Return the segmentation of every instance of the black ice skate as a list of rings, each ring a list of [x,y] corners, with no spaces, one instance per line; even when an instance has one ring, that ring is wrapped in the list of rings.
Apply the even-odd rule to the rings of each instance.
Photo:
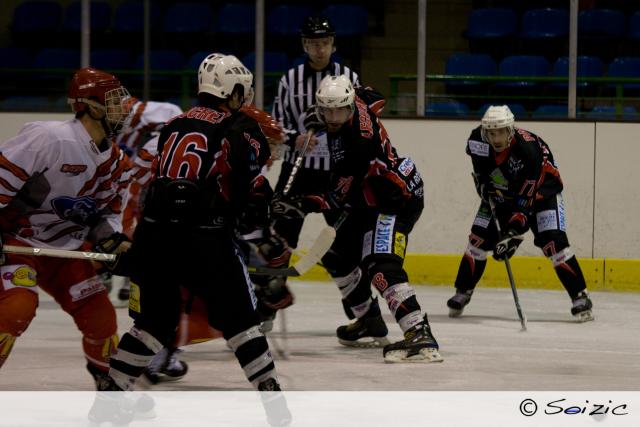
[[[447,305],[449,308],[449,317],[458,317],[462,315],[465,306],[470,302],[474,290],[468,290],[463,292],[457,291],[455,295],[447,301]]]
[[[592,309],[593,305],[585,289],[585,291],[579,293],[572,301],[571,314],[575,317],[578,322],[585,322],[590,321],[595,319],[592,313]]]
[[[185,362],[178,359],[177,355],[181,353],[183,350],[175,349],[169,349],[165,347],[157,353],[143,373],[149,382],[156,384],[160,382],[171,381],[176,381],[184,377],[188,371],[188,366]]]
[[[366,317],[358,319],[353,323],[338,327],[336,332],[339,342],[343,345],[353,347],[369,348],[376,347],[381,347],[389,344],[390,342],[386,337],[388,333],[387,327],[381,315]]]
[[[384,346],[383,355],[385,362],[392,363],[421,362],[419,363],[442,362],[443,358],[439,353],[439,346],[431,331],[426,314],[423,321],[406,331],[404,340]]]

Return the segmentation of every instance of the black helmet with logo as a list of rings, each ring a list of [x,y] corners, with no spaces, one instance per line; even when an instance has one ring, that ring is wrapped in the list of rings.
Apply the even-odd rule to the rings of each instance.
[[[301,31],[301,36],[304,38],[320,38],[331,37],[335,36],[335,31],[327,19],[322,17],[309,17],[302,26]]]

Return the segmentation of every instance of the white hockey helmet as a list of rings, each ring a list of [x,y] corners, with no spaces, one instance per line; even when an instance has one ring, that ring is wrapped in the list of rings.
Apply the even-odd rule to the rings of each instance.
[[[514,133],[514,124],[515,120],[513,114],[507,105],[500,106],[490,106],[486,111],[481,120],[481,129],[482,139],[488,142],[488,139],[486,131],[492,129],[496,129],[507,128],[509,133],[509,138],[510,140]]]
[[[198,72],[198,93],[207,93],[222,99],[227,99],[231,94],[237,84],[243,85],[245,102],[250,103],[253,97],[253,92],[252,88],[253,80],[253,74],[242,63],[238,58],[232,55],[224,55],[217,53],[212,53],[205,58],[200,65]]]
[[[321,81],[316,93],[316,102],[318,107],[325,108],[337,108],[349,106],[353,111],[354,107],[355,91],[352,82],[344,75],[337,76],[327,76]]]

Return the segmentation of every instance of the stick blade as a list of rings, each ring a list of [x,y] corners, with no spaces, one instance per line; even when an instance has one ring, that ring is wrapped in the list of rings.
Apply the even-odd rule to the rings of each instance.
[[[301,258],[292,266],[297,271],[298,275],[302,275],[312,268],[315,264],[319,262],[324,255],[331,247],[336,237],[336,231],[333,227],[327,226],[321,230],[313,244],[306,254]]]

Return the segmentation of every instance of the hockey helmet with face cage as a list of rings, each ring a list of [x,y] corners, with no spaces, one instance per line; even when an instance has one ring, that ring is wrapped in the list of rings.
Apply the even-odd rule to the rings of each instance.
[[[513,114],[507,105],[500,106],[490,106],[486,111],[481,120],[481,133],[484,141],[489,141],[487,134],[487,130],[507,128],[508,130],[508,137],[510,140],[514,133],[514,124],[515,120]]]
[[[130,97],[129,92],[114,75],[100,70],[89,67],[78,69],[73,75],[69,86],[68,101],[74,113],[85,111],[89,106],[105,112],[105,118],[113,130],[117,129],[121,126],[127,115],[127,101]]]
[[[230,97],[236,85],[241,85],[244,90],[245,103],[250,103],[253,97],[253,92],[252,88],[253,80],[253,75],[242,63],[238,58],[232,55],[223,55],[216,53],[212,53],[205,58],[199,66],[198,75],[198,93],[207,93],[222,99],[226,99]]]

